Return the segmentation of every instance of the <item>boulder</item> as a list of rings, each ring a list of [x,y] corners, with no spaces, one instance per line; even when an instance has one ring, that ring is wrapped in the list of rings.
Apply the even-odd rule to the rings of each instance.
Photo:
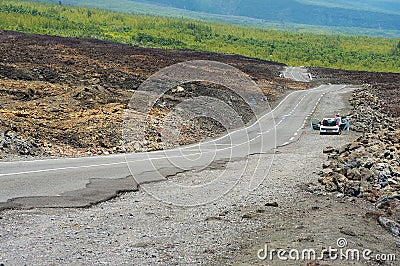
[[[379,197],[375,204],[375,207],[379,209],[381,209],[388,208],[390,205],[389,201],[389,197],[386,195],[382,195],[384,196]]]
[[[331,168],[327,168],[322,170],[322,175],[325,176],[331,176],[333,174],[333,170]]]
[[[360,171],[358,168],[353,168],[348,171],[347,172],[347,178],[350,180],[355,180],[360,181],[362,178]]]
[[[355,150],[361,147],[361,144],[359,142],[355,141],[354,141],[348,146],[348,150],[351,151]]]
[[[392,220],[383,216],[380,216],[378,219],[379,224],[384,228],[390,232],[394,235],[396,236],[400,236],[400,224],[395,221]]]
[[[367,181],[371,181],[373,180],[375,176],[374,172],[368,169],[369,168],[362,167],[360,168],[359,169],[361,180]]]
[[[323,150],[323,153],[326,154],[334,153],[336,150],[336,149],[330,146],[327,146],[329,147],[325,147]]]
[[[332,162],[330,161],[326,161],[328,162],[324,162],[322,166],[324,168],[322,169],[330,168],[332,166]]]

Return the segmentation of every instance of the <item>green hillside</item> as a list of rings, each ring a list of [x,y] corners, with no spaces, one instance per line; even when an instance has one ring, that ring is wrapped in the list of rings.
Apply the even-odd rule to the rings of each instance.
[[[64,5],[70,5],[104,9],[118,12],[162,16],[194,19],[215,21],[238,25],[298,32],[315,33],[327,33],[351,35],[363,35],[375,37],[400,38],[400,5],[394,0],[356,0],[352,1],[344,0],[254,0],[243,1],[235,0],[154,0],[28,0],[31,2],[38,1],[56,3],[60,2]]]
[[[352,1],[346,0],[297,0],[297,1],[308,4],[319,5],[329,7],[334,7],[350,9],[355,10],[360,10],[377,12],[381,13],[394,14],[400,15],[400,4],[398,0],[350,0]]]
[[[395,72],[400,72],[400,43],[398,39],[323,35],[282,32],[274,30],[264,30],[220,23],[161,17],[117,13],[103,10],[44,3],[31,3],[20,1],[1,0],[0,5],[0,29],[6,29],[24,32],[73,37],[83,37],[94,38],[145,47],[156,47],[168,49],[186,49],[238,54],[246,56],[281,62],[291,65],[307,65],[356,70]]]
[[[167,6],[194,11],[207,13],[248,17],[270,21],[286,23],[293,23],[306,25],[350,28],[355,27],[359,28],[389,30],[396,30],[400,29],[400,15],[396,11],[399,5],[398,1],[389,0],[373,1],[373,2],[366,0],[362,2],[358,0],[350,1],[343,1],[339,0],[334,2],[327,0],[310,1],[300,0],[247,0],[245,1],[239,0],[135,0],[135,2],[143,2]],[[359,2],[357,6],[354,2]]]
[[[399,4],[391,0],[375,1],[375,6],[367,0],[365,4],[360,4],[357,9],[355,5],[351,5],[338,1],[334,2],[327,0],[312,1],[292,0],[247,0],[245,1],[239,0],[139,0],[134,1],[150,3],[169,6],[177,8],[216,14],[242,16],[273,21],[278,21],[303,24],[323,26],[357,27],[368,28],[376,28],[380,27],[385,30],[392,30],[400,28],[400,15],[392,12],[384,12],[389,8],[383,4],[391,4],[396,8]]]

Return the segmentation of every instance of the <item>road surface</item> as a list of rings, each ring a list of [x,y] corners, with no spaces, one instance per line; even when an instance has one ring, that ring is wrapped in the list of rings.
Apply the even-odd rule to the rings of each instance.
[[[295,67],[286,67],[284,72],[282,73],[283,75],[283,77],[292,79],[297,81],[304,82],[309,82],[313,79],[312,78],[311,74],[307,73],[307,71],[305,68]]]
[[[213,162],[224,162],[244,158],[251,154],[267,153],[272,152],[278,146],[286,145],[296,140],[302,128],[308,125],[309,117],[313,113],[321,98],[327,93],[335,94],[346,86],[343,85],[324,85],[310,90],[293,92],[280,102],[272,111],[265,114],[253,124],[245,128],[230,133],[217,139],[172,150],[133,154],[78,158],[54,159],[30,161],[0,162],[0,208],[57,207],[78,207],[87,206],[111,198],[121,191],[135,191],[140,184],[157,181],[165,180],[166,176],[175,174],[186,170],[201,169]]]

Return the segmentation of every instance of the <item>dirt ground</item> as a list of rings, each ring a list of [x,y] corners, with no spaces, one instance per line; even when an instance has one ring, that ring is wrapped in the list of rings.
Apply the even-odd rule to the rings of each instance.
[[[124,113],[133,94],[140,84],[159,70],[174,64],[191,60],[211,60],[229,64],[249,75],[259,86],[271,104],[282,95],[292,90],[309,88],[312,84],[300,83],[278,77],[283,65],[275,63],[233,55],[227,55],[188,51],[174,51],[158,49],[147,49],[96,40],[63,38],[37,35],[30,35],[0,30],[0,134],[8,133],[7,137],[13,139],[6,149],[0,149],[0,158],[32,157],[67,156],[85,156],[105,154],[122,153],[126,151],[123,146],[121,133]],[[185,92],[176,94],[170,92],[165,95],[166,107],[154,107],[151,114],[153,122],[149,127],[147,150],[162,149],[158,126],[169,111],[178,103],[195,96],[202,95],[223,98],[229,96],[226,90],[213,84],[193,83],[183,85]],[[201,138],[213,137],[223,131],[218,124],[205,120],[195,122],[192,130],[183,133],[182,143],[191,143]],[[240,102],[233,107],[245,117],[249,117],[249,110],[242,108]]]
[[[392,114],[399,115],[399,75],[388,73],[373,73],[315,68],[310,69],[317,82],[307,84],[278,77],[283,67],[282,64],[232,55],[227,55],[190,51],[180,51],[156,49],[148,49],[95,40],[32,35],[0,30],[0,139],[6,139],[0,146],[0,159],[10,159],[66,156],[70,157],[120,153],[134,150],[130,147],[124,147],[121,132],[125,110],[134,92],[142,82],[161,69],[174,64],[190,60],[212,60],[229,64],[247,74],[256,82],[268,99],[271,105],[284,94],[297,89],[305,89],[323,83],[369,84],[379,96],[388,100],[385,108]],[[195,83],[184,85],[186,92],[175,94],[170,92],[165,95],[166,106],[152,108],[151,121],[146,137],[147,141],[146,150],[162,149],[163,145],[160,133],[163,120],[171,109],[184,100],[201,95],[206,95],[223,99],[231,96],[227,90],[212,84]],[[192,143],[199,139],[214,137],[224,132],[223,128],[217,123],[204,119],[200,119],[190,124],[190,130],[182,130],[181,144]],[[244,123],[251,119],[251,112],[243,107],[239,100],[233,107],[244,117]]]
[[[318,182],[318,174],[327,158],[322,152],[325,146],[339,147],[353,140],[360,133],[348,132],[340,136],[322,136],[306,127],[297,142],[277,149],[275,154],[262,154],[261,159],[267,175],[260,187],[252,192],[246,192],[248,181],[245,176],[230,192],[211,204],[189,208],[182,208],[161,203],[152,196],[151,191],[166,193],[172,197],[185,197],[174,191],[165,191],[165,183],[146,184],[137,192],[123,194],[112,200],[84,209],[53,209],[7,210],[0,213],[0,265],[63,265],[67,264],[164,265],[189,264],[216,265],[399,265],[394,261],[377,259],[376,254],[400,257],[400,240],[381,227],[377,221],[380,211],[364,199],[347,197],[338,192],[327,193]],[[272,103],[290,90],[303,89],[323,83],[363,84],[387,103],[383,108],[392,116],[399,116],[399,75],[390,73],[373,73],[318,69],[311,69],[316,81],[310,84],[294,82],[277,77],[283,65],[231,55],[219,55],[188,51],[172,51],[138,48],[93,40],[82,40],[23,34],[3,31],[0,36],[0,137],[14,143],[2,142],[1,157],[8,159],[33,158],[55,156],[84,156],[124,152],[119,143],[121,139],[114,131],[122,124],[123,112],[134,90],[147,78],[161,68],[185,60],[208,59],[229,63],[250,75],[260,86]],[[325,251],[323,260],[300,260],[258,259],[257,254],[265,248],[292,250],[314,249],[318,252],[329,247],[338,248],[338,239],[348,243],[343,249],[372,250],[371,260],[331,260]],[[211,180],[223,171],[228,171],[233,176],[245,166],[239,161],[225,167],[181,174],[169,178],[168,182],[184,182],[194,184]],[[320,118],[328,114],[351,112],[351,91],[343,91],[339,101],[327,93],[313,116]],[[189,140],[209,132],[208,138],[219,131],[206,121],[200,121],[199,131],[189,136]],[[185,97],[193,97],[199,91],[207,93],[208,85],[194,84],[195,93],[188,86]],[[251,165],[258,164],[260,157],[251,156],[244,162]],[[178,101],[176,96],[168,95],[171,102]]]
[[[318,172],[322,169],[322,165],[326,160],[326,155],[321,154],[321,146],[339,147],[351,141],[360,134],[350,131],[345,133],[341,136],[317,136],[318,132],[305,130],[297,143],[278,149],[278,156],[283,159],[275,159],[274,164],[281,164],[281,170],[286,162],[293,170],[292,175],[286,172],[271,174],[271,178],[283,180],[267,188],[282,186],[281,182],[285,182],[284,186],[287,194],[278,208],[269,208],[267,214],[258,214],[258,219],[265,222],[244,236],[245,248],[234,257],[232,265],[397,265],[400,254],[399,250],[400,240],[383,229],[377,222],[377,216],[384,214],[364,199],[345,196],[339,192],[327,193],[318,183]],[[288,251],[295,249],[301,252],[308,249],[315,249],[320,256],[321,251],[330,247],[340,250],[337,243],[341,239],[345,239],[347,243],[346,247],[342,249],[344,253],[351,248],[361,252],[367,249],[371,250],[373,254],[370,260],[360,259],[330,259],[327,252],[322,260],[279,260],[275,253],[272,260],[268,258],[261,261],[256,255],[263,248],[261,255],[265,255],[264,250],[281,249]],[[339,104],[333,105],[329,102],[333,100],[328,93],[312,116],[319,118],[328,112],[333,113],[338,112],[349,115],[352,111],[347,101],[351,96],[351,92],[343,92]],[[392,261],[379,259],[378,254],[386,255],[398,258]]]
[[[400,256],[399,250],[400,240],[381,228],[376,220],[378,213],[371,204],[362,199],[345,197],[339,193],[326,193],[318,183],[318,173],[327,157],[321,152],[324,146],[338,147],[352,140],[359,133],[347,132],[340,136],[321,136],[315,131],[305,128],[297,142],[277,149],[275,153],[249,157],[247,160],[234,162],[225,168],[208,169],[198,172],[189,172],[172,177],[167,182],[194,184],[208,182],[226,170],[233,177],[246,165],[256,165],[260,160],[264,163],[258,167],[265,169],[266,177],[260,187],[252,192],[247,191],[250,177],[248,173],[225,195],[212,203],[197,207],[185,208],[164,204],[153,197],[154,192],[166,193],[172,197],[186,197],[177,191],[168,191],[164,182],[144,185],[138,192],[124,194],[117,198],[86,209],[52,209],[8,210],[1,213],[1,224],[0,263],[11,265],[32,264],[36,265],[67,264],[87,265],[91,264],[140,265],[346,265],[398,265],[394,261],[345,259],[331,260],[325,252],[323,260],[279,260],[275,254],[273,259],[260,260],[257,253],[262,255],[266,244],[269,249],[299,250],[314,249],[318,257],[323,249],[338,249],[337,240],[348,242],[343,250],[371,250],[373,256],[380,254]],[[339,111],[344,114],[350,111],[349,98],[352,93],[348,90],[342,93],[339,100],[328,93],[313,116],[320,117]],[[226,180],[226,186],[235,180]]]

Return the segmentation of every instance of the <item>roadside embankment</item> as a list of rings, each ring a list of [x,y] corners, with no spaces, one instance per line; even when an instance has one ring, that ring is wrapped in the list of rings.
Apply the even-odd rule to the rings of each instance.
[[[324,152],[329,154],[328,161],[323,164],[323,169],[320,173],[319,182],[323,184],[328,192],[338,191],[346,196],[355,197],[362,197],[373,203],[381,213],[378,218],[380,224],[396,235],[400,235],[400,137],[400,120],[394,107],[388,103],[399,100],[390,96],[398,94],[398,89],[379,89],[371,87],[355,91],[350,101],[353,108],[353,122],[352,129],[362,134],[351,142],[338,148],[326,147]]]

